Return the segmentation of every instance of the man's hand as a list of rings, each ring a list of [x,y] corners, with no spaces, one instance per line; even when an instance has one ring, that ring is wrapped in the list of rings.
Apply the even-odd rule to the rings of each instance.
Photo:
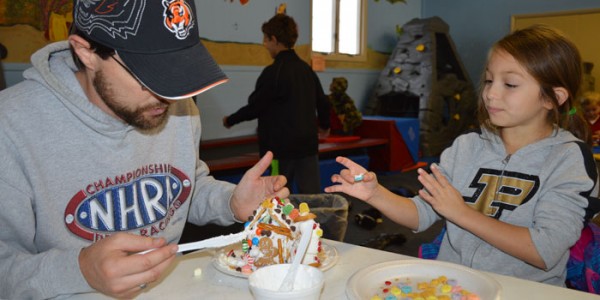
[[[158,239],[123,233],[117,233],[93,244],[81,250],[79,257],[79,263],[82,274],[91,287],[102,293],[115,298],[130,298],[138,294],[146,284],[154,281],[160,278],[163,272],[175,259],[177,251],[177,245],[167,245],[164,239]],[[145,254],[137,254],[138,252],[151,249],[156,249]]]
[[[236,219],[243,221],[247,219],[264,199],[271,197],[287,198],[289,195],[289,190],[285,187],[287,180],[283,175],[260,177],[269,166],[273,158],[273,155],[269,150],[261,159],[258,163],[246,172],[234,190],[230,205]]]

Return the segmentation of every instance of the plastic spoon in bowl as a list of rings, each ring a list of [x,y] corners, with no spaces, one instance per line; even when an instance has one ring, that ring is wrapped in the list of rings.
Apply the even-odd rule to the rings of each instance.
[[[281,285],[278,291],[287,292],[293,290],[294,283],[298,268],[300,264],[303,259],[309,243],[311,238],[314,223],[314,220],[308,220],[300,224],[301,239],[297,248],[296,253],[293,259],[292,264],[283,280]]]

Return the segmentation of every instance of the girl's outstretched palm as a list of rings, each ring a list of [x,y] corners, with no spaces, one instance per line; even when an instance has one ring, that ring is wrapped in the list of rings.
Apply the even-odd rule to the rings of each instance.
[[[367,202],[371,199],[379,185],[375,173],[368,171],[353,161],[345,157],[336,157],[336,162],[341,164],[347,169],[343,169],[339,174],[334,174],[331,179],[332,182],[336,184],[325,188],[325,192],[331,193],[332,192],[342,192]]]

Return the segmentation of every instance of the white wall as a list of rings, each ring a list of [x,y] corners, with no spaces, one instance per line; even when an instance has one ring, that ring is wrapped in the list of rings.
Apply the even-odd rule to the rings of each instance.
[[[600,9],[600,1],[596,0],[546,0],[542,1],[526,0],[488,0],[484,1],[462,0],[428,0],[423,2],[423,18],[437,16],[443,19],[450,26],[450,34],[472,81],[476,83],[482,74],[488,50],[494,42],[510,32],[510,23],[512,15],[568,11],[587,9]]]
[[[22,75],[23,71],[30,67],[32,65],[25,63],[2,63],[2,67],[4,72],[4,76],[6,83],[7,87],[11,86],[23,80],[23,76]]]

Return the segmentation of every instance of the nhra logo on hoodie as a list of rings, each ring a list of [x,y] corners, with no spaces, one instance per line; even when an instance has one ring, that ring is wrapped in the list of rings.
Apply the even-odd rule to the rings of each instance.
[[[191,183],[188,177],[179,170],[167,164],[154,164],[143,167],[131,172],[91,183],[84,189],[75,194],[66,207],[64,217],[65,222],[70,231],[87,240],[95,241],[118,232],[129,232],[138,231],[140,235],[149,236],[154,235],[165,229],[174,213],[187,199],[190,194]]]

